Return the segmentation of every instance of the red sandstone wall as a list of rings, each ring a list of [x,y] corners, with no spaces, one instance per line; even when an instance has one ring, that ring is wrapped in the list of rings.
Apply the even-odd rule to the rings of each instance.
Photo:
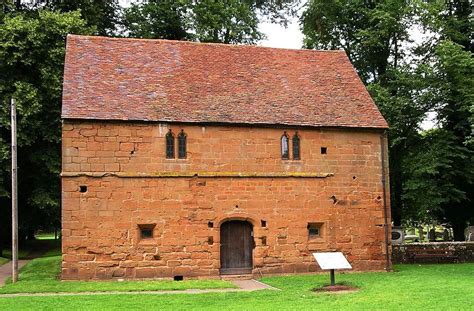
[[[178,274],[187,277],[219,276],[219,224],[228,219],[247,219],[254,224],[255,249],[253,255],[254,273],[284,273],[317,271],[317,267],[311,254],[315,251],[343,251],[356,270],[382,270],[386,266],[385,257],[380,132],[318,129],[298,129],[301,140],[301,161],[280,160],[280,140],[283,130],[267,128],[171,125],[175,135],[183,128],[188,136],[188,158],[183,160],[165,159],[165,147],[164,136],[168,130],[167,126],[125,123],[81,123],[65,122],[63,126],[63,198],[63,253],[62,274],[64,279],[171,277]],[[275,177],[183,177],[179,174],[214,172],[216,176],[237,172],[248,174],[266,173]],[[156,224],[153,240],[139,240],[138,224]],[[308,239],[307,222],[324,222],[321,238]],[[332,173],[325,177],[303,177],[310,173]],[[283,173],[296,173],[295,177],[276,177]],[[328,147],[328,155],[322,155],[320,151],[321,146]],[[86,185],[89,189],[84,193],[79,192],[79,185]],[[163,178],[159,174],[166,172],[176,176]],[[290,137],[296,131],[286,128]],[[100,172],[109,174],[104,177],[96,177]],[[266,228],[261,226],[261,220],[266,220]],[[141,174],[151,175],[147,177],[135,177]],[[208,228],[208,222],[213,222],[213,228]],[[213,238],[213,244],[209,245],[209,237]],[[333,195],[339,200],[334,204]]]

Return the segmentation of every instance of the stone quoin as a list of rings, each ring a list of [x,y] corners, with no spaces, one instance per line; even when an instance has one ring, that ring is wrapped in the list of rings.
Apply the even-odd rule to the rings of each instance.
[[[389,227],[390,221],[387,160],[386,124],[343,51],[294,50],[157,40],[124,39],[70,35],[67,40],[62,113],[62,279],[161,278],[216,278],[226,274],[253,274],[257,276],[272,274],[313,272],[319,270],[312,252],[342,251],[356,271],[390,269]]]

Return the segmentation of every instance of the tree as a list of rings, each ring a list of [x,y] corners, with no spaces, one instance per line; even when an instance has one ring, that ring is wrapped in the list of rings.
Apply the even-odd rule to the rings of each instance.
[[[306,48],[327,49],[344,49],[353,63],[365,84],[378,81],[385,83],[385,76],[389,68],[396,69],[406,52],[400,47],[409,41],[408,29],[412,24],[413,6],[402,0],[373,1],[361,0],[340,0],[336,1],[324,0],[312,0],[302,15],[302,29],[305,36],[304,43]]]
[[[62,79],[66,34],[71,33],[88,34],[92,33],[93,28],[87,27],[79,12],[61,13],[43,10],[7,13],[0,24],[0,103],[0,144],[0,206],[5,207],[9,206],[10,181],[10,117],[9,104],[12,97],[16,98],[18,113],[18,132],[19,202],[20,236],[24,238],[38,228],[59,225],[60,201],[60,133],[61,123],[60,119]],[[1,237],[9,236],[7,209],[2,208],[1,229]]]
[[[195,1],[192,7],[192,18],[196,35],[199,41],[208,42],[237,43],[243,43],[252,44],[262,39],[263,35],[259,32],[258,27],[259,22],[255,6],[248,2],[237,0],[226,0],[222,1],[206,0]]]
[[[151,0],[144,3],[134,3],[129,8],[125,9],[122,21],[125,30],[130,37],[149,38],[156,38],[176,40],[182,40],[190,38],[189,30],[191,26],[187,16],[186,17],[189,3],[185,0],[177,1],[155,0]]]
[[[444,143],[450,144],[454,151],[446,155],[446,161],[450,161],[450,166],[444,174],[442,183],[449,183],[451,196],[442,204],[442,208],[438,215],[450,222],[453,227],[455,239],[460,240],[464,239],[463,233],[466,226],[469,222],[474,223],[474,178],[474,165],[473,161],[474,149],[470,142],[472,138],[473,128],[472,124],[474,100],[474,59],[471,52],[464,50],[464,47],[451,41],[441,41],[435,49],[438,87],[442,95],[438,104],[438,121],[451,138]]]
[[[442,162],[450,164],[441,172],[441,184],[449,186],[450,197],[441,204],[436,216],[439,220],[449,222],[453,227],[455,239],[463,240],[463,230],[468,223],[474,224],[474,194],[472,190],[474,177],[473,164],[474,147],[473,143],[474,123],[474,61],[473,56],[474,46],[471,35],[474,29],[474,20],[469,2],[465,0],[454,0],[441,3],[427,3],[422,6],[423,26],[433,34],[424,45],[424,61],[435,67],[433,87],[437,90],[439,95],[433,98],[438,124],[446,133],[448,139],[444,139],[443,143],[454,151],[446,153]]]
[[[70,12],[80,10],[82,19],[86,21],[86,25],[89,26],[95,27],[96,31],[95,32],[100,35],[115,35],[116,31],[116,27],[119,21],[120,8],[117,0],[103,0],[99,1],[81,0],[47,0],[46,8],[56,11],[65,12]]]
[[[456,239],[463,240],[463,230],[467,221],[473,214],[472,208],[465,204],[468,193],[458,186],[460,175],[472,179],[473,167],[469,160],[469,152],[466,147],[459,145],[455,136],[445,129],[438,128],[421,133],[418,139],[418,143],[409,153],[402,164],[404,172],[407,176],[403,191],[404,208],[403,214],[408,223],[418,222],[429,223],[435,221],[452,224]],[[463,180],[461,184],[472,184],[472,180]],[[466,167],[459,167],[458,163],[465,163]],[[445,207],[455,204],[449,208]]]
[[[263,37],[258,30],[258,21],[257,13],[258,7],[264,7],[271,11],[275,9],[262,3],[257,4],[253,1],[225,0],[218,1],[212,0],[184,0],[171,2],[163,0],[151,0],[133,4],[130,8],[125,9],[122,22],[124,26],[124,33],[132,37],[189,40],[196,40],[204,42],[243,43],[254,44]]]

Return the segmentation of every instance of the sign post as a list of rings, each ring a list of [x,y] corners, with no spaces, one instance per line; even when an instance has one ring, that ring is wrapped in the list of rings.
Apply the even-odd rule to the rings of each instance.
[[[312,253],[315,259],[322,270],[330,270],[330,282],[331,286],[335,286],[335,270],[344,269],[351,269],[353,268],[341,252],[324,252],[322,253]]]

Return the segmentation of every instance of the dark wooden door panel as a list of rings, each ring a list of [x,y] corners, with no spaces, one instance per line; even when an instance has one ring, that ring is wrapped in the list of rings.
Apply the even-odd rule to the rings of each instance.
[[[252,231],[252,226],[250,223],[243,221],[228,221],[221,225],[221,272],[226,273],[226,272],[230,273],[233,271],[239,271],[236,273],[247,273],[251,271],[252,267],[253,236]]]

